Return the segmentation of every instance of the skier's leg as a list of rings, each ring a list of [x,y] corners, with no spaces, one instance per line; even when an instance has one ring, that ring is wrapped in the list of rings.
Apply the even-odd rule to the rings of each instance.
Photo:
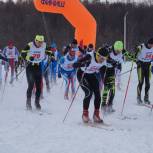
[[[113,82],[113,79],[112,82],[110,85],[110,89],[108,101],[108,112],[114,112],[115,110],[113,108],[113,102],[115,95],[115,77]]]
[[[32,92],[34,84],[34,75],[33,71],[32,66],[29,65],[26,69],[26,73],[28,85],[27,94],[27,99],[26,103],[27,109],[32,109],[31,104],[31,100]]]
[[[142,87],[144,82],[144,75],[142,66],[137,68],[138,80],[137,93],[137,103],[140,104],[142,103],[141,96]]]
[[[2,85],[2,64],[0,60],[0,89]]]
[[[100,118],[100,112],[99,112],[101,100],[100,92],[99,87],[99,81],[94,74],[91,82],[91,86],[94,93],[94,99],[95,97],[94,102],[94,108],[95,106],[94,111],[93,118],[94,122],[98,122],[99,123],[104,121]]]
[[[69,80],[68,74],[64,73],[63,72],[62,76],[64,80],[65,84],[65,90],[64,95],[64,99],[68,100],[69,99],[68,95],[70,83],[70,78]]]
[[[57,62],[54,62],[53,69],[53,78],[55,84],[56,82],[56,78],[57,66]]]
[[[72,97],[75,95],[76,89],[76,74],[73,74],[71,77],[70,82],[71,80],[71,85]]]
[[[11,78],[10,83],[13,83],[14,76],[15,68],[15,63],[14,59],[10,59],[10,63],[11,73]]]
[[[41,109],[40,102],[41,89],[42,77],[42,73],[41,68],[39,68],[35,70],[35,79],[34,77],[36,88],[36,93],[35,97],[36,95],[35,100],[35,105],[38,110],[40,110]]]
[[[145,91],[144,102],[148,104],[150,104],[149,97],[150,81],[151,77],[151,65],[147,67],[145,67],[146,69],[145,73],[146,71],[145,76]]]
[[[90,118],[89,120],[89,112],[88,112],[90,101],[92,97],[93,92],[91,87],[90,86],[88,75],[84,75],[83,79],[82,77],[83,75],[83,71],[79,70],[78,70],[77,74],[77,78],[83,91],[84,91],[85,96],[83,100],[83,112],[82,116],[83,122],[89,122]]]

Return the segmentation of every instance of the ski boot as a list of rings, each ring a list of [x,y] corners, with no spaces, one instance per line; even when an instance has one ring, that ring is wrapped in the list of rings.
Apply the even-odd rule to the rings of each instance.
[[[31,102],[31,98],[27,98],[26,105],[27,110],[32,110]]]
[[[14,83],[13,82],[13,77],[11,77],[10,84]]]
[[[70,100],[69,99],[67,92],[64,96],[65,101],[66,100]]]
[[[107,105],[104,103],[102,103],[101,108],[103,114],[106,114],[107,112]]]
[[[96,123],[103,123],[103,121],[100,117],[100,113],[98,109],[94,111],[93,117],[93,121]]]
[[[41,98],[36,98],[35,101],[35,106],[37,110],[41,110],[40,99]]]
[[[82,119],[84,123],[88,123],[90,121],[89,114],[88,110],[83,110]]]
[[[114,110],[111,104],[109,107],[108,105],[107,112],[110,113],[114,113],[115,112],[115,108]]]
[[[151,103],[149,100],[148,96],[145,96],[144,99],[144,103],[150,105]]]
[[[143,102],[140,96],[138,96],[137,99],[137,104],[140,105],[143,103]]]
[[[46,89],[48,93],[50,92],[50,88],[49,84],[50,83],[46,84]]]

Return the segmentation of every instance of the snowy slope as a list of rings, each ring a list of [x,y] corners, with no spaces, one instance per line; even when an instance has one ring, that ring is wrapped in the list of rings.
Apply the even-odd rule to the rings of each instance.
[[[153,127],[153,113],[151,114],[149,109],[143,106],[136,105],[136,91],[137,79],[136,70],[133,70],[132,77],[123,116],[120,116],[123,101],[129,73],[122,77],[122,91],[116,91],[115,104],[116,113],[104,116],[105,122],[112,125],[109,127],[104,127],[104,129],[91,127],[83,125],[81,120],[82,110],[83,91],[80,89],[78,94],[67,119],[64,124],[62,121],[71,102],[63,100],[63,95],[62,80],[58,80],[58,84],[53,86],[49,95],[45,90],[44,97],[41,104],[43,109],[41,115],[34,110],[32,113],[25,110],[25,96],[27,85],[25,76],[20,75],[19,81],[15,81],[13,85],[7,84],[4,94],[4,99],[0,101],[0,153],[153,153],[153,135],[152,131]],[[131,63],[128,63],[123,65],[123,72],[130,69]],[[153,99],[153,87],[151,82],[150,99]],[[93,113],[93,99],[90,108],[90,112],[91,118]],[[122,120],[125,115],[126,119]],[[2,94],[3,87],[0,93]]]

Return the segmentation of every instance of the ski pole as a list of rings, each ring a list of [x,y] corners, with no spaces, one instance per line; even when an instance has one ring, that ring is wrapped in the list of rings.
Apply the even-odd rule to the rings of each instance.
[[[128,83],[127,85],[125,94],[122,108],[121,114],[122,116],[123,112],[125,104],[128,91],[131,78],[133,68],[134,62],[132,60],[132,64],[129,76]]]
[[[77,94],[79,89],[83,81],[83,79],[85,74],[86,68],[85,71],[83,72],[81,80],[78,86],[77,89],[71,101],[70,105],[63,120],[63,124],[65,121],[68,115],[69,112],[73,104],[74,101],[76,97]],[[87,68],[87,67],[86,67]]]
[[[131,70],[131,69],[127,71],[120,74],[120,76],[121,76],[130,72]],[[134,67],[132,70],[136,69],[138,67]]]

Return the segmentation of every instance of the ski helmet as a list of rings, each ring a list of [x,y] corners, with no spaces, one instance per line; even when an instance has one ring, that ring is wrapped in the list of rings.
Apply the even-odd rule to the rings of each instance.
[[[113,44],[115,45],[113,46],[115,51],[121,52],[124,48],[123,42],[121,41],[117,41]]]

